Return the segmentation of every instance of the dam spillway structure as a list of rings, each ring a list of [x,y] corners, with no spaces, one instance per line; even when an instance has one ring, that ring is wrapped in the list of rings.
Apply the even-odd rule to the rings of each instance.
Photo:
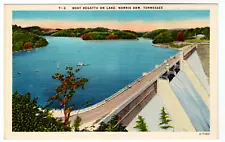
[[[187,114],[187,115],[191,121],[197,132],[198,131],[209,131],[210,129],[210,123],[209,119],[210,117],[208,108],[199,94],[192,84],[189,79],[183,71],[180,71],[177,75],[170,83],[170,85],[180,103]]]
[[[171,121],[171,125],[174,126],[174,129],[169,131],[181,131],[200,132],[204,131],[206,132],[210,131],[210,122],[209,99],[209,85],[208,78],[204,72],[199,56],[196,50],[197,45],[189,49],[185,49],[190,51],[189,52],[181,51],[181,56],[183,53],[183,58],[173,66],[167,66],[167,71],[163,75],[158,78],[157,83],[157,93],[153,99],[149,103],[138,115],[142,115],[145,119],[148,126],[151,131],[165,131],[160,129],[159,125],[159,120],[160,108],[164,107],[170,116]],[[133,128],[136,125],[137,115],[127,127],[128,131],[138,131]],[[158,114],[158,117],[152,117],[148,113]],[[151,105],[154,105],[154,109],[150,108]]]
[[[135,127],[138,115],[143,116],[148,126],[151,131],[164,131],[166,130],[160,129],[159,122],[159,117],[163,106],[170,116],[171,125],[175,128],[167,131],[184,131],[195,132],[210,131],[209,91],[209,84],[208,79],[202,68],[201,62],[196,49],[198,45],[192,45],[185,48],[177,55],[164,62],[164,64],[157,66],[155,70],[159,70],[156,79],[152,79],[150,83],[144,87],[136,92],[133,97],[129,98],[126,102],[119,106],[110,113],[103,118],[102,121],[107,122],[113,115],[117,115],[119,117],[120,123],[128,127],[126,127],[128,131],[138,131],[133,127]]]

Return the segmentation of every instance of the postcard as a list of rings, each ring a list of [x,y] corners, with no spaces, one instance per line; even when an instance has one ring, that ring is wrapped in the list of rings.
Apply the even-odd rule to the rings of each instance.
[[[88,4],[54,5],[5,5],[5,120],[5,139],[57,139],[61,138],[74,139],[162,139],[168,138],[179,139],[218,139],[218,133],[218,70],[218,30],[217,26],[218,22],[217,4],[150,4]]]

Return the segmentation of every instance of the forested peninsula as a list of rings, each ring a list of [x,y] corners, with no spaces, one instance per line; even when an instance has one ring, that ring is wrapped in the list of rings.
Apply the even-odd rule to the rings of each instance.
[[[33,48],[37,48],[45,46],[48,44],[47,40],[34,32],[29,31],[28,29],[19,27],[20,26],[13,25],[12,30],[12,48],[14,52],[16,51],[27,50],[31,50]]]
[[[58,31],[52,34],[52,36],[61,37],[80,37],[84,40],[110,40],[127,39],[138,39],[138,37],[142,36],[142,33],[137,33],[133,31],[125,30],[117,30],[113,29],[113,30],[106,28],[100,27],[96,27],[98,28],[90,28],[84,29],[86,28],[67,29],[59,31]]]

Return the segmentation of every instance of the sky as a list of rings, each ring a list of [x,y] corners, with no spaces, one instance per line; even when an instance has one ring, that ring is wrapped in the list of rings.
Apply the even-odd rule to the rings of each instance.
[[[165,28],[167,29],[186,28],[192,28],[209,26],[210,10],[142,10],[134,11],[126,10],[114,11],[116,10],[110,11],[99,11],[95,10],[93,11],[88,11],[13,11],[13,23],[23,27],[30,26],[39,26],[43,28],[59,28],[63,29],[70,28],[87,28],[104,27],[112,29],[128,30],[141,31],[148,31]]]

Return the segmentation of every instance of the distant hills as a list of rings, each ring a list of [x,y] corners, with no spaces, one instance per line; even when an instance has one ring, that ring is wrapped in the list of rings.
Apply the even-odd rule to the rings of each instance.
[[[193,39],[197,34],[202,34],[205,36],[204,39],[209,40],[210,36],[210,28],[208,27],[197,28],[185,29],[159,29],[148,32],[137,32],[129,30],[108,29],[108,28],[101,27],[91,28],[80,28],[60,29],[42,28],[38,26],[27,27],[23,28],[19,26],[15,25],[12,26],[13,32],[13,51],[15,51],[24,50],[24,46],[26,42],[26,49],[35,48],[45,46],[49,43],[47,41],[43,36],[67,37],[80,37],[84,40],[109,40],[128,39],[137,40],[139,37],[151,39],[153,40],[153,43],[169,43],[177,40],[178,32],[180,37],[181,41]]]
[[[68,29],[64,29],[56,32],[51,35],[51,36],[62,37],[60,36],[67,37],[80,37],[84,40],[105,40],[122,39],[137,39],[143,35],[143,33],[133,31],[125,30],[110,29],[102,27],[98,27],[96,28],[80,28],[72,29],[74,28]]]

